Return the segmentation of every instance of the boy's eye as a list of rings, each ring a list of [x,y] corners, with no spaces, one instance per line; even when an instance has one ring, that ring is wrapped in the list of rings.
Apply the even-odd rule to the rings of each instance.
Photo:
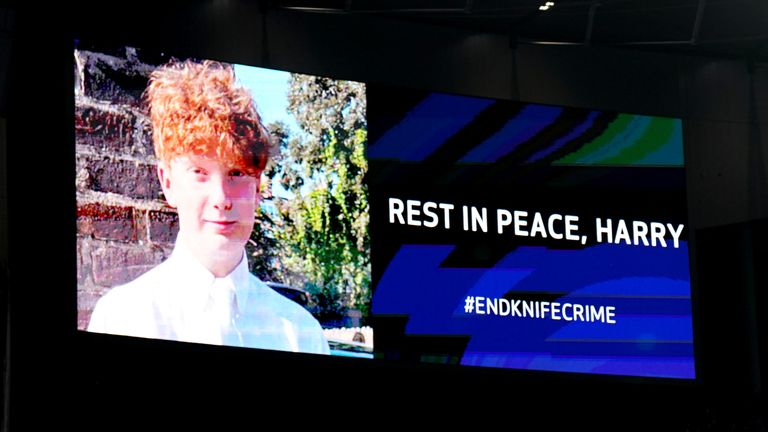
[[[229,175],[233,177],[241,177],[245,176],[245,173],[241,170],[234,169],[229,172]]]

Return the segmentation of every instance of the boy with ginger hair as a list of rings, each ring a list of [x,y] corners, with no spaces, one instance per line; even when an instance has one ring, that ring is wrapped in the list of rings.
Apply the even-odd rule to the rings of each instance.
[[[318,321],[302,307],[274,291],[249,272],[244,247],[250,237],[258,204],[260,176],[266,165],[270,140],[247,89],[236,86],[233,68],[216,62],[171,62],[153,72],[146,93],[150,113],[155,151],[158,161],[157,174],[168,204],[178,210],[180,229],[173,252],[167,260],[133,281],[114,288],[97,303],[87,331],[158,339],[314,353],[329,354],[329,348]]]

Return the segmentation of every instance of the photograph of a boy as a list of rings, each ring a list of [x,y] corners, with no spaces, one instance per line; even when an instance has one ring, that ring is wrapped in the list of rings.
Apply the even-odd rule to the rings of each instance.
[[[232,66],[210,61],[198,62],[189,60],[182,62],[175,61],[154,70],[145,94],[149,109],[155,153],[158,161],[157,174],[167,203],[178,211],[179,231],[173,251],[168,259],[131,282],[114,288],[98,301],[87,329],[94,332],[209,344],[328,354],[329,347],[319,322],[300,305],[282,296],[249,272],[245,251],[245,246],[253,229],[259,198],[260,175],[266,166],[271,139],[261,120],[249,91],[236,85]]]

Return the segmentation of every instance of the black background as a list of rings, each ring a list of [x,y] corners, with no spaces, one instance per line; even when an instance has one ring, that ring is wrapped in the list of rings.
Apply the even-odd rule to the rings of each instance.
[[[522,426],[537,430],[582,426],[624,430],[760,430],[766,427],[766,277],[768,222],[765,131],[768,117],[768,66],[744,61],[594,47],[561,47],[512,44],[501,36],[374,16],[305,14],[270,9],[266,4],[222,0],[161,5],[122,2],[113,7],[103,3],[75,2],[65,7],[15,7],[7,104],[9,331],[6,420],[10,430],[88,429],[199,429],[211,421],[214,430],[266,427],[266,420],[276,420],[278,427],[327,426],[342,430],[385,426],[407,428],[412,415],[423,428],[472,423],[474,428]],[[73,39],[100,39],[109,44],[165,49],[173,53],[328,76],[539,103],[683,118],[691,236],[695,244],[693,284],[698,377],[696,383],[436,366],[414,366],[389,361],[373,362],[114,337],[76,332],[73,114]]]

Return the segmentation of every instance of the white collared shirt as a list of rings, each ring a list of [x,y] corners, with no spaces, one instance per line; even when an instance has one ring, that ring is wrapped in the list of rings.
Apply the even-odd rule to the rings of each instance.
[[[233,271],[225,277],[217,278],[192,256],[178,239],[170,258],[133,281],[110,290],[95,306],[87,331],[157,339],[300,352],[328,354],[330,350],[319,322],[303,307],[273,290],[249,272],[245,255]]]

